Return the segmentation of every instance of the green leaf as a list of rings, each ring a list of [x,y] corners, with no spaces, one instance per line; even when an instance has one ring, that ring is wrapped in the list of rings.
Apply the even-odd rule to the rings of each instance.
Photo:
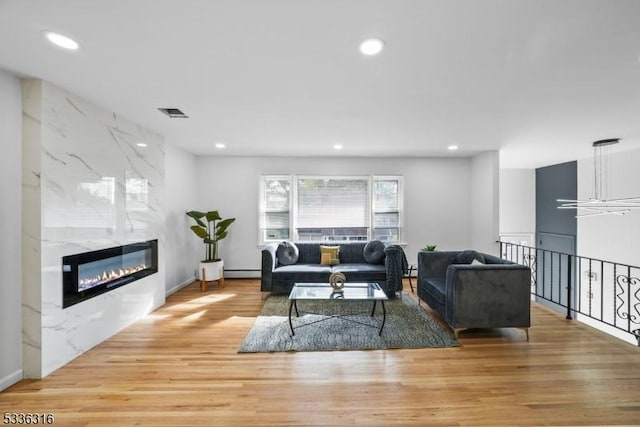
[[[216,240],[220,240],[224,239],[227,235],[227,232],[225,231],[221,232],[217,232],[216,235]]]
[[[194,219],[197,224],[203,227],[206,227],[206,225],[200,218],[204,217],[205,213],[197,211],[190,211],[186,213],[188,214],[187,215],[193,219]]]
[[[210,211],[206,213],[206,218],[208,222],[220,220],[221,218],[218,211]]]
[[[196,225],[194,225],[190,227],[191,229],[198,237],[203,238],[207,238],[208,236],[208,234],[206,228]]]
[[[216,234],[224,232],[235,220],[235,218],[231,218],[220,221],[216,226]]]

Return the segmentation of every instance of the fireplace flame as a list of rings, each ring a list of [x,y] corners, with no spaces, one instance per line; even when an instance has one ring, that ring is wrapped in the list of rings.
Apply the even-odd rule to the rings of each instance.
[[[117,279],[136,272],[143,270],[147,268],[147,264],[140,264],[140,265],[118,270],[119,271],[111,270],[110,272],[104,271],[100,274],[93,277],[81,279],[79,280],[79,284],[81,288],[98,284]]]

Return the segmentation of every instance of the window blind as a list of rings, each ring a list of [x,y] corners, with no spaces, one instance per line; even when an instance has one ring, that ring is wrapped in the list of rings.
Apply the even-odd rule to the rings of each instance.
[[[297,228],[367,227],[369,223],[368,179],[318,178],[305,178],[297,180]]]

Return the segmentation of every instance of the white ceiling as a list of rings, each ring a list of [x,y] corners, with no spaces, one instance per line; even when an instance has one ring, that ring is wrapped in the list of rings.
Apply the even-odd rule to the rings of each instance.
[[[483,150],[501,150],[502,167],[534,167],[571,160],[591,154],[591,141],[620,136],[626,148],[640,148],[640,0],[149,0],[0,0],[0,67],[23,76],[45,79],[165,135],[168,141],[198,155],[386,156],[448,156],[447,145],[458,144],[463,157]],[[52,29],[75,38],[82,47],[72,54],[47,44],[41,32]],[[379,57],[366,58],[358,53],[358,43],[371,35],[384,39],[387,47]],[[158,112],[157,107],[180,107],[190,119],[170,119]],[[216,142],[226,142],[227,148],[222,152],[213,147]],[[338,142],[345,147],[338,153],[331,147]]]

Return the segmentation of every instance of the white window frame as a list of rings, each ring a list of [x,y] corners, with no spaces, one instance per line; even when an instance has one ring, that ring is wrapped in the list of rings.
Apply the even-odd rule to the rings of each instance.
[[[374,193],[375,189],[374,181],[396,180],[398,183],[398,240],[388,241],[391,243],[399,243],[403,241],[404,219],[404,194],[403,177],[398,175],[292,175],[263,175],[259,177],[260,198],[259,209],[259,245],[264,245],[273,242],[279,241],[281,239],[265,240],[266,204],[266,181],[273,180],[289,180],[289,240],[298,241],[298,220],[297,215],[298,183],[298,179],[366,179],[368,184],[367,207],[369,214],[367,229],[367,240],[373,239],[375,232],[374,222],[376,213],[397,212],[393,210],[376,211],[374,205],[375,197]],[[323,240],[318,242],[328,242]]]

